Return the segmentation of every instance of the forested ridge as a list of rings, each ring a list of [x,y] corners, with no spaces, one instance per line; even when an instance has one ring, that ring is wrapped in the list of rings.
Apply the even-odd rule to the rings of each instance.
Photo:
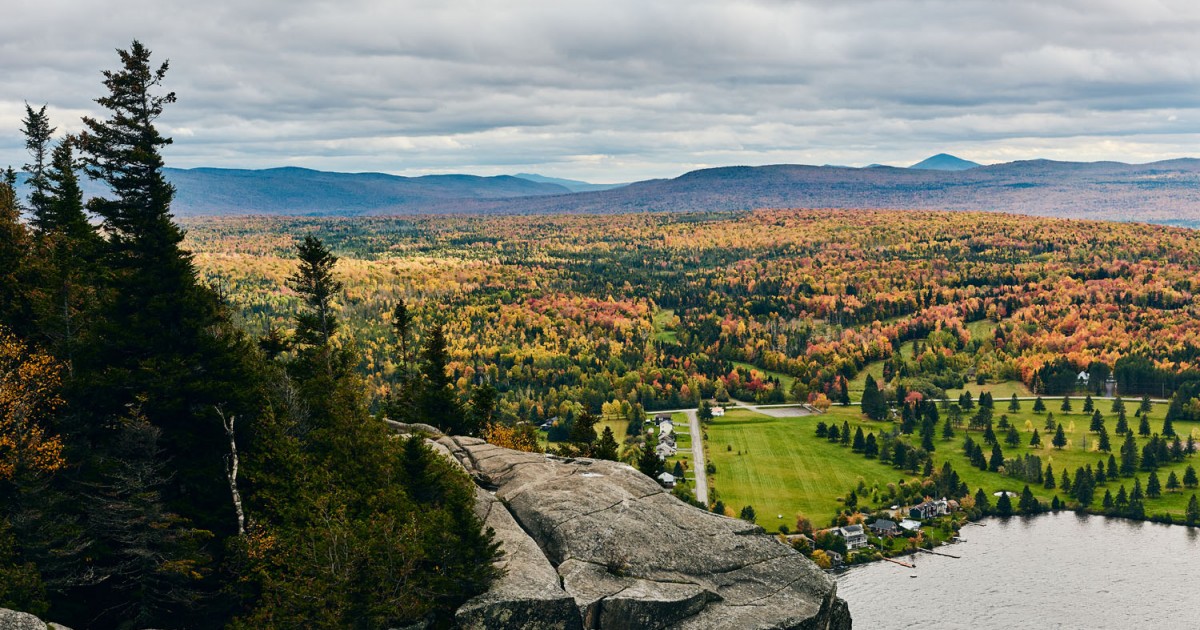
[[[423,620],[444,625],[456,607],[495,578],[498,548],[473,511],[475,489],[466,477],[417,439],[395,439],[369,410],[370,402],[351,345],[337,342],[343,333],[329,300],[339,289],[334,257],[314,238],[292,251],[299,261],[284,283],[298,299],[280,332],[255,339],[241,328],[226,296],[201,280],[169,208],[175,191],[163,177],[162,148],[172,141],[158,133],[154,121],[176,98],[165,89],[168,65],[152,63],[150,51],[137,41],[119,53],[119,68],[103,73],[102,117],[85,117],[79,135],[59,135],[44,108],[27,107],[23,127],[31,162],[23,166],[32,190],[26,199],[16,196],[16,174],[10,167],[0,187],[0,607],[26,611],[77,628],[200,628],[395,627]],[[394,411],[472,433],[448,388],[436,346],[406,364],[410,396],[392,402]],[[107,186],[107,193],[85,203],[78,183],[83,173]]]

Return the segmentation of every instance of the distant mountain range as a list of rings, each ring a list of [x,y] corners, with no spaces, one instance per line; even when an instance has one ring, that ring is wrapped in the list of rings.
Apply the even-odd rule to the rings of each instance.
[[[971,161],[962,159],[952,155],[940,153],[908,167],[914,169],[956,171],[969,169],[981,166],[981,164]]]
[[[621,187],[627,185],[623,183],[619,184],[595,184],[583,181],[543,176],[535,174],[519,173],[514,176],[520,178],[535,182],[555,184],[562,186],[573,192],[585,192],[605,190]]]
[[[179,216],[222,214],[344,215],[477,212],[504,213],[603,213],[659,211],[726,211],[771,207],[984,210],[1048,216],[1146,222],[1200,227],[1200,159],[1181,159],[1136,165],[1113,162],[1082,163],[1035,160],[983,165],[940,154],[909,168],[781,165],[755,167],[735,166],[696,170],[672,179],[649,180],[616,187],[532,175],[484,177],[468,175],[437,175],[405,177],[375,173],[332,173],[299,168],[252,170],[203,168],[166,170],[167,178],[178,188],[173,210]],[[99,188],[90,182],[86,191],[95,195]]]

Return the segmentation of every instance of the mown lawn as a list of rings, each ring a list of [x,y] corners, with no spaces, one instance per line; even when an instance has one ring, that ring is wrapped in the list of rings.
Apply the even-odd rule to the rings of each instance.
[[[841,506],[839,500],[863,478],[868,487],[878,484],[879,488],[913,476],[881,462],[867,459],[845,447],[815,437],[816,422],[847,423],[854,429],[880,434],[891,430],[891,425],[863,419],[858,407],[834,407],[825,415],[794,418],[773,418],[745,410],[732,410],[709,426],[708,456],[718,469],[710,482],[724,502],[736,513],[745,505],[754,505],[759,524],[772,531],[782,524],[793,526],[796,512],[803,512],[817,525],[826,523]],[[1082,399],[1075,399],[1075,412],[1065,414],[1059,410],[1060,399],[1046,401],[1047,407],[1064,426],[1070,445],[1061,451],[1053,448],[1044,429],[1046,415],[1032,413],[1032,401],[1021,401],[1021,412],[1007,412],[1007,401],[996,400],[996,420],[1005,413],[1021,434],[1021,446],[1013,448],[1003,444],[1004,431],[996,429],[1006,458],[1033,452],[1052,465],[1058,481],[1065,467],[1073,478],[1078,467],[1103,461],[1107,464],[1108,454],[1095,451],[1096,437],[1088,431],[1090,415],[1081,413]],[[966,431],[960,428],[950,441],[936,440],[934,461],[937,468],[947,459],[973,491],[982,487],[988,495],[1001,490],[1020,491],[1026,483],[997,473],[981,471],[971,466],[960,448]],[[1180,518],[1193,491],[1165,492],[1167,477],[1173,470],[1180,479],[1189,464],[1200,468],[1200,455],[1161,467],[1157,473],[1164,489],[1162,498],[1146,501],[1147,515],[1169,512]],[[1096,404],[1105,417],[1115,455],[1119,458],[1120,437],[1115,435],[1116,414],[1110,413],[1111,401],[1097,399]],[[1132,491],[1133,478],[1118,478],[1098,487],[1094,506],[1098,508],[1107,488],[1115,495],[1120,484]],[[1065,500],[1066,496],[1060,489],[1047,490],[1038,485],[1030,485],[1037,498],[1048,503],[1055,494]],[[1156,404],[1150,415],[1152,432],[1160,432],[1166,404]],[[1200,423],[1176,423],[1175,428],[1184,438],[1193,431],[1200,441]],[[1032,432],[1025,422],[1039,430],[1044,446],[1033,450],[1027,445]],[[1138,401],[1126,401],[1129,423],[1136,432],[1138,420],[1132,416]],[[1149,473],[1140,470],[1137,475],[1145,489]],[[982,432],[971,431],[974,440],[982,443]],[[859,504],[870,504],[869,492]],[[1138,437],[1139,452],[1146,439]]]
[[[718,470],[716,475],[710,476],[710,486],[716,489],[720,499],[737,514],[744,505],[752,505],[756,510],[758,523],[771,532],[782,523],[794,528],[796,513],[801,511],[816,523],[824,523],[834,515],[840,506],[837,499],[856,485],[860,476],[869,484],[894,482],[906,476],[877,461],[866,459],[841,447],[814,436],[815,424],[826,416],[774,418],[746,410],[731,410],[708,426],[707,454]],[[868,420],[855,420],[851,424],[869,424]]]

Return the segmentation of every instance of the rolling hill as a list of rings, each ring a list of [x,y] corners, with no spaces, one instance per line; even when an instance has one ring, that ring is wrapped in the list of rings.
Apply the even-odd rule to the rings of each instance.
[[[375,173],[335,173],[296,168],[249,170],[203,168],[166,170],[167,177],[178,189],[173,209],[178,216],[249,214],[322,215],[363,215],[481,212],[496,213],[620,213],[658,211],[727,211],[771,207],[979,210],[1047,216],[1145,222],[1200,227],[1200,159],[1181,159],[1136,165],[1113,162],[1083,163],[1033,160],[949,170],[887,167],[859,168],[796,165],[732,166],[692,171],[675,178],[642,181],[615,188],[573,192],[565,185],[510,176],[437,175],[405,177]],[[88,182],[86,190],[94,195],[100,188]]]

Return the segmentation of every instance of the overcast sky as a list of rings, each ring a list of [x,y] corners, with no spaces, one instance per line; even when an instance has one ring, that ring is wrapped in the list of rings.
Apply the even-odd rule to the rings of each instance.
[[[1200,154],[1200,3],[1195,0],[921,0],[788,2],[441,0],[104,0],[8,2],[0,20],[0,166],[26,161],[18,132],[24,101],[47,104],[60,131],[75,131],[101,91],[100,70],[117,66],[115,51],[137,37],[172,66],[166,83],[180,97],[159,122],[176,141],[167,151],[168,165],[260,168],[287,165],[413,175],[435,172],[504,173],[531,172],[605,182],[672,176],[704,166],[775,163],[908,165],[941,150],[985,163],[1031,158],[1141,162]]]

